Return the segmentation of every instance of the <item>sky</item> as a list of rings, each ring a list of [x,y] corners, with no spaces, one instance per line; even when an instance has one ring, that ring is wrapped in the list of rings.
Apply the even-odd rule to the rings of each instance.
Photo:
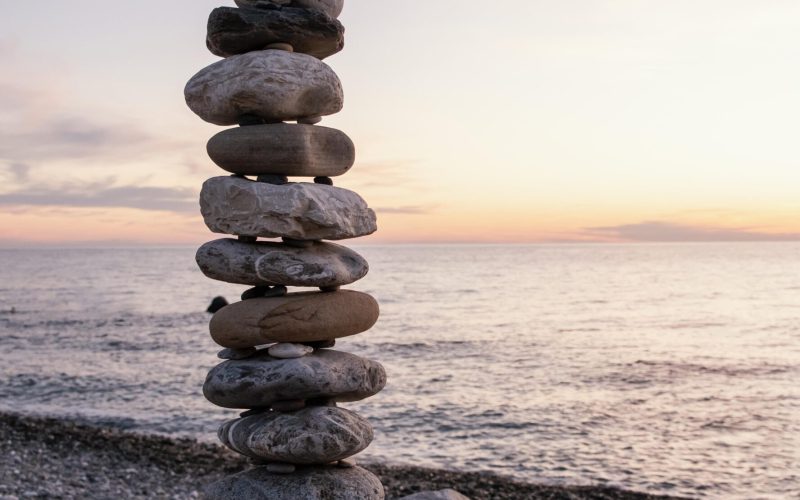
[[[325,60],[342,79],[345,91],[344,111],[321,122],[346,132],[357,145],[356,166],[335,184],[359,192],[378,213],[380,231],[359,243],[480,242],[500,243],[800,240],[800,152],[797,135],[800,128],[800,5],[796,0],[548,0],[425,0],[347,0],[341,19],[346,28],[346,50]],[[2,3],[0,15],[0,245],[195,245],[213,238],[200,218],[197,199],[203,180],[224,173],[206,157],[205,142],[222,128],[202,122],[184,105],[183,86],[194,73],[220,59],[205,50],[205,25],[211,9],[234,1],[191,0],[118,2],[103,0],[41,0]]]

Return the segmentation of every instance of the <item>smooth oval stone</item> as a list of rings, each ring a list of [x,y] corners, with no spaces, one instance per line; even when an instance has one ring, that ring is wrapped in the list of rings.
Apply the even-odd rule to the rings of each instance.
[[[211,12],[208,23],[206,44],[213,54],[224,57],[265,49],[270,45],[279,44],[287,45],[295,52],[303,53],[321,59],[341,51],[344,46],[344,28],[340,22],[320,11],[300,8],[262,9],[241,9],[226,7],[218,7]]]
[[[342,469],[329,466],[302,467],[290,475],[276,475],[271,473],[264,467],[258,467],[223,479],[210,485],[204,492],[206,500],[288,500],[292,499],[313,500],[383,500],[385,496],[384,489],[379,479],[363,468]]]
[[[340,351],[322,350],[302,358],[285,360],[273,358],[264,353],[245,360],[232,360],[221,363],[210,371],[203,387],[204,396],[213,404],[227,408],[253,408],[268,407],[274,402],[287,400],[324,398],[339,402],[358,401],[377,394],[386,384],[386,375],[384,369],[379,363]]]
[[[373,438],[373,429],[367,420],[353,412],[344,409],[332,407],[314,407],[291,413],[283,413],[271,412],[242,419],[230,421],[220,427],[218,434],[220,441],[234,451],[249,457],[274,462],[283,462],[293,464],[316,464],[321,465],[347,458],[367,449]]]
[[[300,118],[335,114],[343,108],[343,93],[340,80],[329,67],[317,59],[308,55],[276,50],[264,50],[229,57],[205,68],[192,77],[185,87],[185,98],[190,109],[207,122],[219,125],[238,125],[240,115],[250,115],[269,121],[295,120]]]
[[[301,344],[287,343],[280,343],[272,346],[268,350],[269,355],[275,358],[282,359],[293,359],[300,358],[313,353],[315,348]]]
[[[369,267],[367,261],[353,250],[332,243],[314,242],[307,248],[300,248],[280,243],[269,242],[245,243],[232,239],[221,239],[204,244],[196,253],[196,262],[204,274],[209,278],[230,283],[254,286],[273,286],[278,285],[304,287],[317,287],[340,286],[350,284],[362,278],[368,273]]]
[[[230,176],[211,178],[204,183],[200,197],[201,211],[208,229],[216,233],[271,238],[283,237],[298,240],[339,240],[369,235],[377,230],[376,215],[359,195],[346,189],[311,183],[296,183],[277,185],[256,182],[243,178]]]
[[[223,347],[236,348],[248,348],[273,343],[298,343],[315,342],[351,336],[367,331],[375,324],[379,316],[379,306],[376,300],[368,294],[347,290],[332,293],[312,292],[289,294],[283,297],[253,299],[232,304],[217,312],[211,319],[210,330],[212,338]]]
[[[343,8],[344,0],[234,0],[237,6],[244,8],[273,8],[276,6],[285,6],[290,5],[324,12],[329,16],[336,19],[340,14]]]
[[[231,173],[254,176],[269,174],[291,176],[316,177],[320,176],[335,177],[345,174],[355,163],[355,147],[350,138],[343,132],[327,127],[296,124],[267,124],[228,129],[213,136],[207,144],[207,151],[210,157],[217,165]]]

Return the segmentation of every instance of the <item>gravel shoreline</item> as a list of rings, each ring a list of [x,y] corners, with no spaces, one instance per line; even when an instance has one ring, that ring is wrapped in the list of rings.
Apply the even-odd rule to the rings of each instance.
[[[242,470],[248,466],[247,461],[223,447],[189,440],[136,434],[69,421],[0,413],[0,500],[31,498],[64,499],[82,498],[103,499],[155,498],[176,499],[200,498],[203,486],[222,477]],[[508,500],[515,499],[579,500],[635,500],[676,498],[642,494],[604,487],[564,487],[527,484],[489,473],[464,473],[414,467],[361,464],[381,477],[389,500],[420,491],[453,488],[475,500],[486,499]]]

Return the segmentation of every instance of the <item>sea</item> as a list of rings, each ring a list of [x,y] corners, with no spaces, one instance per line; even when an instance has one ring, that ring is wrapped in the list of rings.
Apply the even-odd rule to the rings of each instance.
[[[345,405],[371,419],[377,438],[361,460],[469,471],[489,471],[529,482],[578,485],[609,485],[637,491],[702,498],[747,499],[800,498],[800,243],[672,243],[660,244],[448,245],[352,246],[370,261],[370,275],[350,287],[374,295],[382,305],[381,319],[372,331],[339,341],[336,348],[380,361],[390,376],[386,390],[369,400]],[[246,287],[210,281],[197,268],[192,247],[109,249],[0,249],[0,411],[78,419],[136,432],[214,440],[217,427],[238,412],[214,407],[202,397],[201,387],[219,349],[209,337],[207,305],[215,295],[235,299]]]

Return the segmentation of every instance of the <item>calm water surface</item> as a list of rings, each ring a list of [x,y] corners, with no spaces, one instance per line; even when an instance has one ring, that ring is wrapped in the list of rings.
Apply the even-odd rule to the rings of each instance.
[[[348,406],[371,418],[378,437],[364,458],[465,470],[488,470],[530,481],[577,484],[610,484],[636,490],[714,498],[796,498],[800,496],[800,244],[719,244],[496,246],[406,246],[357,248],[372,264],[369,276],[352,287],[375,295],[382,304],[382,319],[370,333],[341,341],[336,347],[382,361],[391,377],[387,390],[370,400]],[[245,288],[206,280],[193,263],[193,249],[34,250],[0,250],[0,409],[80,418],[134,430],[213,439],[218,424],[238,412],[215,408],[202,398],[201,385],[218,349],[208,336],[205,306],[214,295],[237,296]]]

